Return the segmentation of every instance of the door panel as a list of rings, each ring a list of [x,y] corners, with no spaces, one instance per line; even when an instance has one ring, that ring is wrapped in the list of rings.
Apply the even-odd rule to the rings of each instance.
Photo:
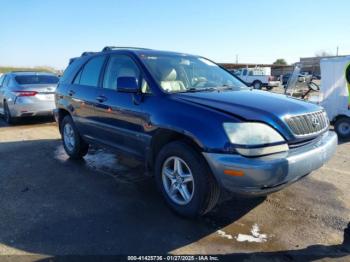
[[[89,86],[77,85],[70,85],[68,88],[68,94],[70,102],[70,106],[73,118],[80,133],[84,136],[94,137],[95,130],[94,123],[96,119],[96,113],[95,108],[96,102],[96,97],[98,93],[98,88]]]
[[[67,95],[70,101],[71,111],[78,129],[83,136],[94,139],[97,135],[98,130],[96,125],[97,117],[96,107],[98,102],[97,98],[100,87],[100,79],[101,73],[106,57],[107,56],[98,56],[89,60],[80,71],[74,80],[73,84],[68,86],[67,91]]]
[[[148,121],[148,116],[144,113],[142,104],[135,104],[134,101],[133,94],[124,93],[120,93],[114,90],[104,90],[100,92],[109,99],[103,103],[100,103],[95,107],[98,115],[98,123],[99,129],[98,133],[99,137],[98,139],[108,144],[112,144],[112,146],[142,158],[144,155],[148,139],[144,132],[144,126]]]
[[[106,99],[96,104],[96,109],[98,117],[98,124],[100,129],[98,139],[110,144],[114,147],[130,153],[140,158],[144,157],[148,139],[144,132],[144,126],[147,122],[148,117],[147,113],[143,111],[143,105],[141,101],[142,94],[123,93],[116,91],[117,77],[136,77],[141,84],[141,71],[130,57],[123,55],[112,55],[107,65],[103,82],[103,87],[100,91],[99,96]]]

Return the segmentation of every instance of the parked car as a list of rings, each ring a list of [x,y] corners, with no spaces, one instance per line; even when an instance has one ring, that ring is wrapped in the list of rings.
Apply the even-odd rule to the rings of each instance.
[[[4,115],[5,121],[10,124],[22,117],[46,115],[53,115],[53,110],[55,107],[54,94],[59,78],[54,74],[43,72],[11,72],[4,74],[0,77],[0,113]]]
[[[132,48],[107,48],[100,52],[75,58],[65,71],[57,87],[55,117],[62,135],[63,146],[70,157],[76,159],[86,155],[90,144],[103,145],[143,161],[149,174],[153,174],[159,189],[168,205],[179,214],[191,217],[205,214],[215,206],[222,190],[228,190],[235,193],[254,196],[265,195],[283,188],[322,166],[334,154],[337,143],[337,137],[334,132],[328,130],[329,126],[327,116],[319,106],[283,96],[249,88],[240,80],[208,59],[196,56],[162,51]]]
[[[293,73],[288,73],[282,76],[282,83],[285,87],[287,85],[290,78],[292,74]],[[307,76],[303,74],[298,74],[298,82],[304,82],[308,80],[309,77],[311,80],[311,75]]]
[[[262,89],[260,88],[265,87],[269,90],[273,88],[279,86],[280,82],[279,81],[275,81],[273,77],[269,75],[266,75],[264,71],[260,68],[242,68],[244,69],[240,69],[232,71],[234,75],[241,79],[246,85],[251,86],[255,89]]]

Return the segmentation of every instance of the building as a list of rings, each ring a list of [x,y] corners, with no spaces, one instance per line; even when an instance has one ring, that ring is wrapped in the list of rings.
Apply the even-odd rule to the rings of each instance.
[[[311,74],[320,74],[320,60],[324,58],[329,58],[342,57],[346,57],[344,56],[324,56],[320,57],[310,57],[300,58],[300,62],[302,66],[301,71],[305,72],[309,72]]]
[[[278,77],[278,76],[293,72],[295,65],[295,64],[289,65],[285,65],[263,64],[254,64],[234,63],[221,63],[220,65],[226,68],[227,69],[235,69],[244,68],[249,67],[247,68],[260,67],[270,67],[271,69],[271,75],[274,76]],[[331,58],[338,57],[336,56],[324,56],[322,57],[306,57],[300,58],[300,62],[301,66],[301,72],[308,72],[309,74],[313,74],[320,75],[320,60],[324,58]],[[345,56],[337,56],[339,57],[345,57],[349,55],[343,55]]]

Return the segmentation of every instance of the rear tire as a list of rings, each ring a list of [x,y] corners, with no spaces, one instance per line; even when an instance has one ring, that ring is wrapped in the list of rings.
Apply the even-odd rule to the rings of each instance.
[[[73,159],[80,159],[84,157],[88,152],[89,146],[81,137],[71,117],[72,116],[66,115],[68,116],[65,116],[61,123],[60,127],[62,138],[64,148],[69,157]]]
[[[350,118],[348,117],[341,117],[335,122],[334,127],[334,128],[338,136],[343,139],[349,139],[350,137]]]
[[[3,104],[4,106],[4,119],[6,123],[10,125],[15,123],[16,121],[16,119],[15,118],[11,116],[11,113],[9,109],[8,105],[6,101],[5,100]]]
[[[156,158],[155,169],[155,177],[158,188],[162,193],[167,203],[172,210],[183,216],[192,218],[203,215],[211,210],[215,206],[219,199],[220,195],[220,189],[217,182],[213,176],[205,160],[200,154],[187,144],[181,141],[176,141],[170,143],[163,147]],[[181,167],[176,169],[175,161],[179,162]],[[187,190],[184,191],[184,185],[186,185]],[[186,199],[184,195],[190,196]],[[189,182],[184,182],[188,180]]]

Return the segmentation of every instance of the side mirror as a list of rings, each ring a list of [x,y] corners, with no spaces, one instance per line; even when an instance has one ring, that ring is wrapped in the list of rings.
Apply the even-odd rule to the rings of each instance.
[[[140,89],[137,82],[137,78],[133,77],[118,77],[117,82],[117,90],[118,92],[131,93],[137,93],[139,90]]]

